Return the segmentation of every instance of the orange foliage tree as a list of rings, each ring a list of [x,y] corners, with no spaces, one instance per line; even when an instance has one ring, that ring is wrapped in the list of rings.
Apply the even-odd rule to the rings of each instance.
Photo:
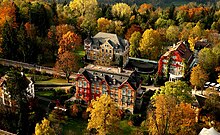
[[[67,51],[71,51],[70,52],[75,50],[82,42],[82,41],[81,37],[76,34],[73,32],[70,31],[68,32],[62,36],[61,41],[60,39],[59,45],[58,54],[61,54]]]
[[[177,104],[177,101],[171,96],[170,96],[161,95],[157,96],[153,104],[155,108],[148,114],[147,125],[151,134],[156,134],[160,135],[165,134],[196,134],[195,129],[194,131],[194,126],[196,122],[195,119],[196,115],[190,104],[183,103]]]
[[[6,21],[12,24],[12,26],[16,27],[17,26],[16,21],[16,5],[12,2],[2,2],[0,6],[0,27],[1,29],[4,25]]]
[[[135,24],[131,25],[131,26],[127,31],[125,37],[128,41],[129,40],[131,36],[134,32],[138,32],[142,33],[143,32],[140,26]]]
[[[153,5],[151,4],[147,4],[145,3],[141,5],[140,6],[138,10],[139,13],[141,14],[145,14],[147,12],[145,11],[152,10],[153,9]]]
[[[73,72],[78,70],[78,66],[77,62],[78,60],[77,56],[75,56],[72,52],[66,51],[63,53],[59,54],[58,59],[55,64],[55,68],[54,66],[55,71],[60,72],[60,71],[64,72],[65,75],[67,80],[68,80],[68,83],[70,78],[70,77]]]

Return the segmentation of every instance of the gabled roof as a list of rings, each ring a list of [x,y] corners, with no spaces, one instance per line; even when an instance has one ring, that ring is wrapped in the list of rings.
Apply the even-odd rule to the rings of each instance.
[[[98,79],[105,80],[108,84],[109,85],[114,85],[119,86],[126,82],[128,82],[135,91],[140,85],[141,81],[141,80],[140,76],[135,71],[125,70],[124,69],[120,72],[121,69],[116,68],[112,67],[96,66],[91,64],[86,67],[80,69],[79,72],[79,73],[84,75],[88,81],[89,80],[90,82],[94,82],[98,80]]]
[[[100,32],[93,37],[89,37],[84,40],[84,43],[87,44],[92,43],[92,45],[99,46],[104,43],[107,42],[114,48],[116,49],[120,49],[125,50],[125,46],[129,45],[128,44],[128,41],[119,37],[115,34],[109,33]]]
[[[167,51],[163,56],[168,56],[172,53],[176,51],[177,51],[181,58],[185,59],[187,63],[191,63],[193,59],[193,53],[189,48],[186,43],[186,42],[181,41],[179,42]]]

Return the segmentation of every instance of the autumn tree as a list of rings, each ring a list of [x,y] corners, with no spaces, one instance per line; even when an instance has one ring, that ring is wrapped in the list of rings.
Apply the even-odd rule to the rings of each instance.
[[[58,54],[61,54],[67,51],[73,51],[81,44],[82,40],[78,35],[73,32],[69,32],[71,31],[68,32],[62,36],[61,41],[60,39],[59,45]]]
[[[191,103],[192,101],[191,90],[192,90],[190,86],[188,86],[188,84],[182,81],[177,81],[173,82],[165,82],[165,86],[161,86],[160,89],[161,90],[156,91],[156,92],[152,98],[154,99],[157,96],[162,94],[163,95],[167,96],[171,96],[176,99],[179,103],[182,102]]]
[[[153,5],[151,4],[147,4],[145,3],[141,5],[140,6],[138,10],[139,13],[141,14],[145,14],[149,11],[153,9]]]
[[[15,3],[11,2],[1,2],[0,5],[0,28],[2,28],[7,21],[8,23],[12,24],[13,27],[16,27],[17,25],[16,19],[17,19],[16,15],[17,13],[17,9]]]
[[[179,29],[178,26],[176,26],[172,25],[168,27],[166,31],[166,37],[168,40],[169,41],[172,43],[176,43],[178,40],[178,36],[180,32],[179,33]]]
[[[131,36],[131,38],[129,40],[130,46],[129,55],[132,57],[138,57],[140,54],[139,49],[138,51],[139,45],[139,44],[141,37],[141,33],[139,32],[134,32]]]
[[[138,32],[142,33],[142,30],[140,26],[135,24],[132,24],[130,28],[128,29],[127,30],[126,34],[125,35],[125,39],[129,40],[131,36],[134,32]]]
[[[143,33],[142,38],[140,42],[140,46],[139,48],[141,52],[141,54],[144,58],[145,57],[149,59],[152,59],[157,60],[161,52],[160,52],[162,47],[161,44],[161,37],[159,32],[155,30],[151,29],[148,29]]]
[[[219,74],[217,81],[220,85],[220,76]]]
[[[194,128],[193,128],[196,122],[195,119],[196,115],[190,104],[183,103],[177,104],[177,101],[171,96],[162,94],[158,96],[157,95],[152,105],[156,108],[150,111],[146,122],[150,133],[153,134],[163,135],[166,134],[196,134]]]
[[[96,15],[99,9],[98,8],[98,4],[97,0],[74,0],[72,1],[71,1],[69,5],[70,9],[74,11],[74,13],[78,16],[85,16],[86,14],[90,14],[90,15],[94,14]]]
[[[58,55],[58,60],[56,61],[54,69],[59,72],[61,71],[65,73],[66,78],[68,81],[69,83],[69,79],[71,75],[73,72],[78,70],[78,60],[77,56],[72,53],[73,52],[66,51],[63,53]]]
[[[50,127],[50,121],[45,118],[41,121],[41,124],[37,123],[35,129],[35,135],[55,135],[55,133],[54,129]]]
[[[99,133],[97,134],[105,135],[107,134],[116,132],[118,127],[119,121],[120,121],[118,113],[118,107],[111,97],[105,94],[96,100],[92,100],[91,105],[88,109],[87,107],[87,112],[90,112],[90,119],[88,120],[88,124],[87,128],[88,130],[95,129]]]
[[[190,37],[195,38],[200,38],[204,35],[204,31],[202,27],[201,23],[197,23],[196,26],[191,29],[190,33]]]
[[[131,15],[132,12],[130,6],[125,3],[117,3],[112,6],[112,11],[111,11],[113,16],[118,18],[122,20],[127,19],[129,19]]]
[[[99,18],[97,21],[97,30],[103,32],[113,32],[114,30],[114,22],[112,21],[102,17],[103,18]]]
[[[196,86],[202,89],[203,89],[203,87],[206,82],[207,80],[208,82],[208,74],[203,70],[205,69],[202,69],[200,65],[196,65],[198,66],[192,68],[191,76],[190,77],[190,81],[193,86],[195,86],[196,89]]]
[[[217,66],[217,58],[215,54],[216,53],[213,53],[212,49],[208,48],[203,48],[198,54],[198,62],[201,67],[207,72],[213,72],[215,67]]]

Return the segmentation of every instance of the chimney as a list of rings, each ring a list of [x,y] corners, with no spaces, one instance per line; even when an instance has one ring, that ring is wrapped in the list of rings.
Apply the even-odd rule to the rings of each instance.
[[[118,73],[121,73],[122,72],[122,68],[120,67],[118,67]]]

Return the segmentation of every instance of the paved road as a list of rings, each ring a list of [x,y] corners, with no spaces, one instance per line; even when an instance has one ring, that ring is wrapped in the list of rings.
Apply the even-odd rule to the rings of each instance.
[[[2,130],[0,130],[0,135],[15,135],[17,134],[10,133],[6,131]]]
[[[60,76],[65,77],[65,73],[61,71],[60,72],[54,71],[54,69],[53,68],[41,66],[33,64],[26,63],[17,61],[10,60],[6,59],[0,58],[0,64],[6,66],[20,67],[31,70],[35,69],[34,70],[42,72],[46,72],[48,74],[53,74],[53,75],[55,74]],[[74,74],[70,76],[70,79],[76,78],[76,74]]]

